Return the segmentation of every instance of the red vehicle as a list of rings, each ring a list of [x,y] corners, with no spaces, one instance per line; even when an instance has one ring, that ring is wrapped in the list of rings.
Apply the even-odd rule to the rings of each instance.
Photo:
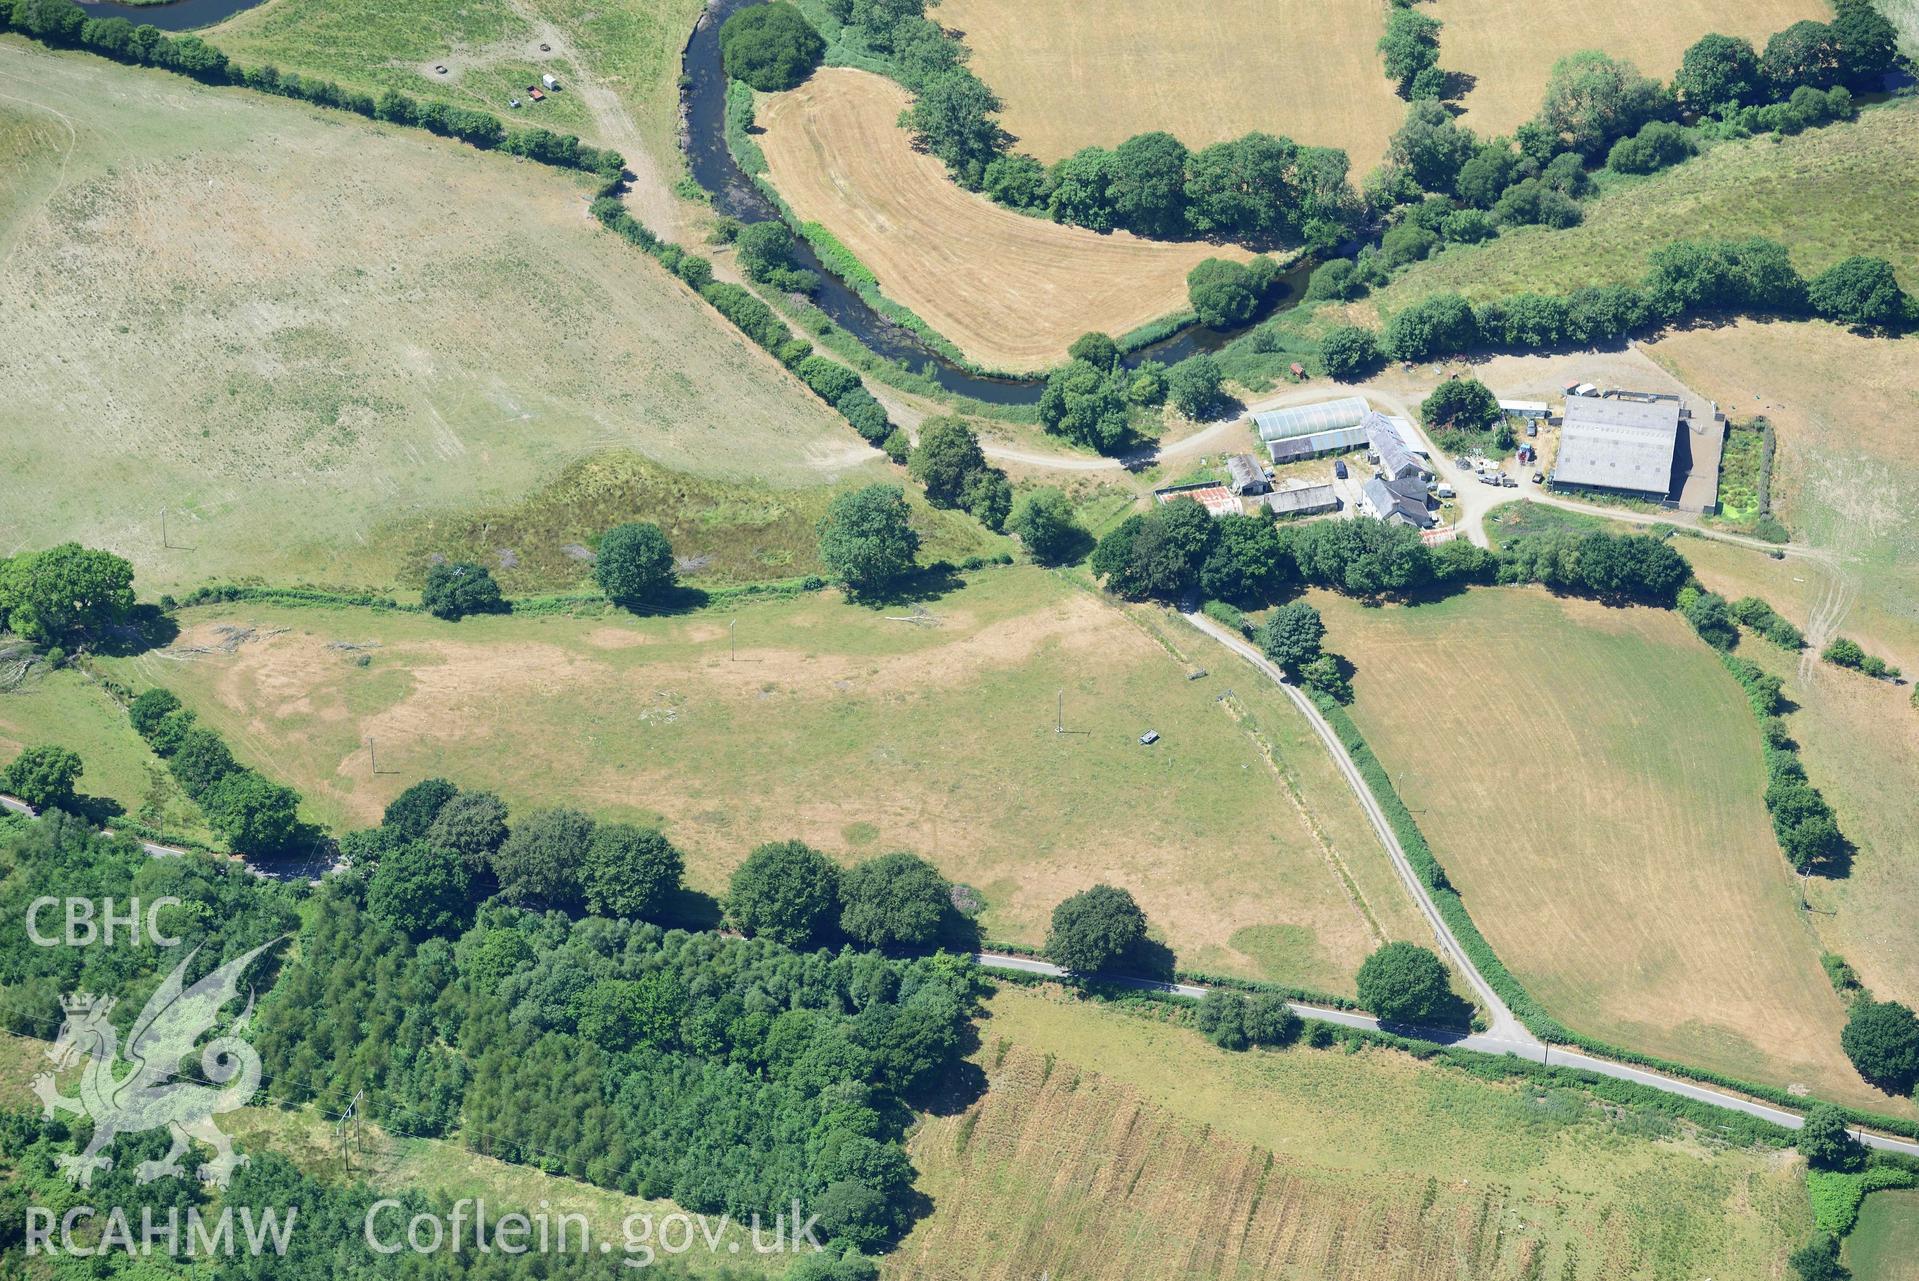
[[[546,95],[541,89],[536,86],[528,86],[527,92],[529,97],[535,101],[543,101]]]

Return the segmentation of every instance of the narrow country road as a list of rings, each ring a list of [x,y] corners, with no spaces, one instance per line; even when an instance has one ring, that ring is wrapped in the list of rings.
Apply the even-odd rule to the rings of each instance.
[[[1320,711],[1300,689],[1285,679],[1283,672],[1252,644],[1217,622],[1196,611],[1182,614],[1186,621],[1237,654],[1278,685],[1311,724],[1356,797],[1404,883],[1430,925],[1444,953],[1470,985],[1488,1021],[1487,1037],[1501,1044],[1539,1048],[1539,1043],[1497,995],[1447,926],[1429,892],[1342,741]]]
[[[1364,1014],[1290,1001],[1288,1006],[1303,1019],[1313,1019],[1359,1029],[1406,1035],[1456,1048],[1496,1055],[1508,1054],[1550,1066],[1561,1066],[1631,1082],[1684,1098],[1737,1111],[1789,1129],[1799,1129],[1804,1119],[1797,1113],[1679,1079],[1556,1046],[1549,1047],[1530,1037],[1520,1044],[1485,1033],[1462,1034],[1448,1030],[1382,1026],[1380,1021]],[[1070,976],[1063,968],[1041,960],[1006,953],[982,952],[972,956],[983,967],[1063,979]],[[1202,985],[1167,982],[1128,976],[1100,975],[1102,981],[1146,991],[1158,991],[1193,998],[1202,997],[1208,989]],[[1919,1143],[1853,1129],[1860,1141],[1873,1148],[1919,1156]]]
[[[1546,1045],[1525,1028],[1480,974],[1444,920],[1343,743],[1318,709],[1262,652],[1229,629],[1202,614],[1190,611],[1182,615],[1188,623],[1215,639],[1276,683],[1305,715],[1354,792],[1383,846],[1433,929],[1443,951],[1467,979],[1488,1015],[1488,1031],[1467,1036],[1421,1031],[1420,1036],[1478,1052],[1512,1054],[1534,1061],[1572,1067],[1748,1114],[1793,1130],[1804,1121],[1797,1113],[1639,1067],[1600,1058],[1576,1050]],[[1303,1017],[1321,1018],[1349,1026],[1379,1028],[1378,1021],[1362,1015],[1297,1004],[1292,1007]],[[1868,1146],[1919,1156],[1919,1142],[1854,1130]],[[1130,979],[1127,984],[1202,996],[1204,987]],[[1031,973],[1041,963],[1019,958],[1007,958]]]

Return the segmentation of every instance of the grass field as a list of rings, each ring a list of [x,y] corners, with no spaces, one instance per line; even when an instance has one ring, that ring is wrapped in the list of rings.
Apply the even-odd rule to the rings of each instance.
[[[419,520],[518,501],[578,459],[617,448],[641,453],[658,469],[723,479],[737,502],[751,507],[764,487],[813,486],[885,472],[844,423],[651,260],[601,232],[585,215],[586,186],[557,171],[262,95],[204,89],[178,77],[43,51],[8,37],[0,49],[0,436],[9,446],[0,478],[1,552],[76,537],[131,557],[147,592],[234,575],[382,586],[403,577]]]
[[[1189,681],[1187,669],[1216,660],[1186,629],[1123,613],[1043,570],[992,570],[928,606],[940,625],[919,627],[823,594],[672,619],[474,618],[452,626],[423,616],[232,606],[187,611],[182,644],[197,642],[219,620],[290,630],[244,644],[232,655],[171,662],[164,652],[110,665],[135,687],[164,683],[228,737],[239,757],[302,789],[317,817],[334,826],[372,823],[391,796],[425,775],[499,790],[516,809],[566,802],[607,817],[657,818],[689,854],[689,882],[713,893],[755,843],[797,835],[843,858],[914,849],[985,894],[988,937],[1037,945],[1056,901],[1099,880],[1130,887],[1184,965],[1349,992],[1358,963],[1383,938],[1427,937],[1352,799],[1306,726],[1280,696],[1232,669]],[[364,668],[333,642],[378,643]],[[1063,689],[1066,734],[1055,733],[1055,694]],[[1151,727],[1164,737],[1149,750],[1134,740]],[[371,739],[381,773],[369,776]]]
[[[1187,306],[1185,273],[1207,256],[1245,256],[1233,248],[1147,241],[1122,232],[1103,235],[1015,213],[956,186],[936,157],[916,151],[895,121],[909,99],[903,88],[876,75],[849,69],[822,69],[796,90],[763,98],[756,115],[772,182],[802,219],[823,223],[874,273],[884,294],[911,309],[981,366],[1024,371],[1060,362],[1072,340],[1092,329],[1118,335]]]
[[[929,16],[960,33],[974,55],[970,65],[1006,104],[1000,118],[1019,148],[1049,163],[1087,145],[1112,146],[1138,133],[1164,129],[1194,148],[1256,130],[1286,135],[1301,143],[1344,148],[1358,176],[1380,160],[1406,109],[1385,77],[1374,46],[1384,29],[1385,8],[1369,4],[1313,5],[1296,0],[1216,0],[1201,7],[1162,0],[1093,5],[1064,0],[942,0]]]
[[[1476,77],[1476,84],[1464,99],[1465,123],[1483,135],[1509,132],[1538,113],[1553,64],[1563,56],[1594,48],[1635,63],[1642,72],[1669,81],[1687,47],[1708,32],[1745,37],[1762,50],[1770,35],[1802,19],[1831,20],[1831,9],[1821,0],[1617,0],[1609,3],[1575,0],[1435,0],[1426,11],[1445,24],[1440,34],[1440,66]]]
[[[1807,1086],[1842,1101],[1908,1110],[1860,1081],[1838,1048],[1843,1011],[1818,964],[1819,942],[1796,916],[1797,885],[1773,838],[1760,798],[1764,783],[1757,732],[1737,685],[1675,613],[1556,599],[1536,589],[1480,590],[1421,607],[1365,610],[1341,598],[1323,598],[1331,646],[1357,665],[1355,714],[1496,952],[1546,1007],[1582,1033],[1747,1079]]]
[[[905,1241],[888,1272],[898,1278],[1302,1278],[1385,1281],[1784,1276],[1783,1257],[1811,1228],[1800,1166],[1788,1155],[1718,1149],[1630,1110],[1608,1117],[1575,1092],[1496,1085],[1385,1050],[1225,1053],[1181,1027],[1012,987],[992,998],[977,1057],[990,1088],[962,1115],[928,1118],[910,1147],[934,1211]]]
[[[402,5],[373,0],[269,0],[211,29],[208,38],[246,65],[264,63],[377,91],[385,89],[487,111],[517,123],[540,125],[622,151],[638,178],[630,198],[636,211],[657,230],[673,235],[679,217],[667,189],[683,169],[677,147],[679,54],[702,7],[699,0],[412,0]],[[538,104],[527,98],[526,88],[550,71],[562,85]],[[516,111],[508,103],[517,95],[524,105]]]
[[[1919,1281],[1919,1190],[1895,1190],[1871,1194],[1863,1203],[1857,1225],[1845,1242],[1844,1259],[1856,1281]]]
[[[1768,136],[1722,145],[1664,173],[1611,185],[1605,195],[1586,203],[1585,222],[1573,229],[1517,228],[1482,246],[1456,246],[1407,270],[1373,300],[1386,313],[1436,291],[1458,291],[1477,301],[1524,291],[1563,292],[1589,284],[1633,281],[1644,275],[1651,250],[1671,241],[1700,236],[1768,236],[1789,245],[1796,266],[1809,276],[1854,253],[1888,258],[1908,288],[1919,288],[1919,219],[1909,212],[1919,207],[1919,99],[1903,99],[1864,110],[1856,121],[1813,130],[1774,143]]]
[[[59,744],[81,751],[85,768],[76,788],[85,802],[95,797],[112,803],[104,809],[92,803],[83,805],[93,817],[112,823],[115,810],[169,834],[209,843],[215,840],[196,807],[128,722],[125,712],[105,691],[77,671],[67,670],[32,674],[22,686],[0,696],[0,764],[7,763],[30,745]]]

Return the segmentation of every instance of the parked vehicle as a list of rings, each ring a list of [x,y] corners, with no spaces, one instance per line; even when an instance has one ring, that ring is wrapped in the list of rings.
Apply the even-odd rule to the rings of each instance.
[[[1539,484],[1543,483],[1545,479],[1543,472],[1535,471],[1531,478],[1534,483]]]
[[[1518,481],[1509,475],[1500,477],[1499,483],[1504,487],[1518,487]]]
[[[1433,492],[1441,499],[1451,499],[1456,497],[1456,490],[1450,484],[1442,483],[1437,486]]]
[[[1345,460],[1335,460],[1334,469],[1334,474],[1337,479],[1347,479],[1349,476],[1349,470]]]
[[[1482,484],[1497,486],[1500,484],[1500,478],[1497,474],[1489,472],[1483,472],[1479,474],[1479,479]]]
[[[1529,438],[1538,436],[1538,424],[1535,422],[1528,422],[1526,429],[1526,434]]]

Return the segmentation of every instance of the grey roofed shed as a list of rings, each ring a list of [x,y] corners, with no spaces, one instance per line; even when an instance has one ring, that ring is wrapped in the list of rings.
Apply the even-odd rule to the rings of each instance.
[[[1665,495],[1669,490],[1680,419],[1680,403],[1676,398],[1628,399],[1579,396],[1567,398],[1553,478],[1556,484],[1583,485]]]
[[[1327,483],[1298,486],[1274,492],[1265,496],[1263,501],[1268,510],[1277,515],[1292,516],[1307,515],[1336,510],[1340,504],[1334,485]]]
[[[1369,411],[1368,403],[1361,397],[1350,397],[1306,405],[1268,411],[1254,415],[1253,422],[1259,438],[1265,442],[1315,434],[1333,430],[1357,426]]]
[[[1304,436],[1275,439],[1266,443],[1273,462],[1282,463],[1330,452],[1342,452],[1359,448],[1367,443],[1367,435],[1364,429],[1355,425]]]
[[[1424,461],[1408,449],[1404,437],[1395,425],[1384,415],[1374,412],[1367,415],[1363,423],[1370,448],[1378,456],[1380,469],[1388,479],[1397,479],[1410,475],[1431,475],[1431,469]]]
[[[1223,463],[1228,479],[1228,488],[1236,495],[1264,493],[1269,487],[1269,482],[1259,462],[1251,454],[1233,454],[1225,456]]]

